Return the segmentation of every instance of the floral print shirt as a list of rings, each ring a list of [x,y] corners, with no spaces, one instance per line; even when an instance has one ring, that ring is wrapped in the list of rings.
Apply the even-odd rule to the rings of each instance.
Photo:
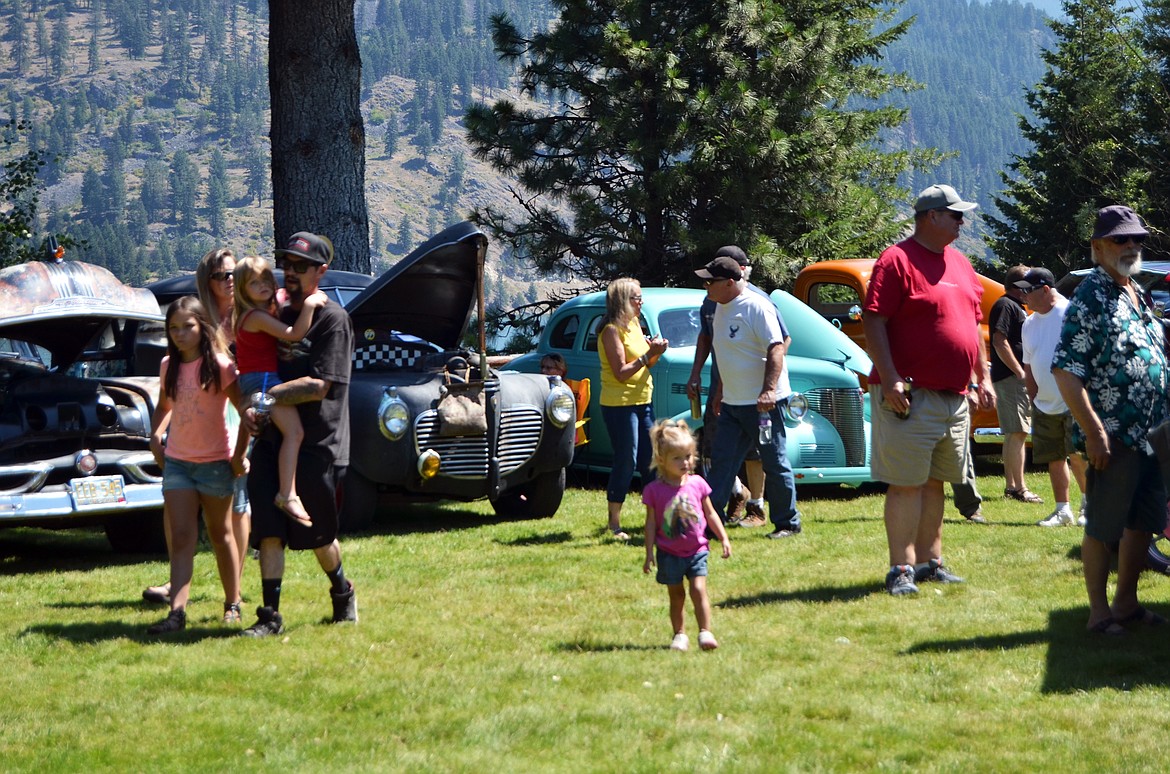
[[[1110,437],[1120,439],[1126,446],[1136,449],[1146,449],[1146,433],[1167,417],[1167,379],[1162,324],[1154,315],[1137,287],[1138,307],[1134,306],[1129,295],[1100,267],[1096,267],[1077,288],[1069,302],[1052,365],[1078,377],[1084,384],[1091,404]],[[1074,442],[1078,449],[1085,449],[1085,436],[1079,425],[1074,425]]]

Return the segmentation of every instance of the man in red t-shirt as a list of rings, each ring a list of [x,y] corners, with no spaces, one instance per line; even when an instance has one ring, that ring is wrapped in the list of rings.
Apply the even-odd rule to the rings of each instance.
[[[964,214],[978,205],[963,201],[950,185],[934,185],[921,192],[914,206],[914,231],[910,237],[884,251],[874,266],[865,301],[863,323],[874,368],[870,376],[874,477],[889,484],[884,510],[890,562],[885,588],[893,595],[916,594],[918,581],[963,582],[942,565],[943,481],[962,482],[968,448],[969,419],[967,397],[990,409],[995,401],[980,330],[982,286],[966,257],[949,245],[958,237]]]

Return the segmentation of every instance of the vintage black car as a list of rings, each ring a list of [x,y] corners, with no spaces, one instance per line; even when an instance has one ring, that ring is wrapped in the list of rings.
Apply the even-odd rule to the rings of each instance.
[[[439,233],[374,280],[365,275],[329,270],[320,287],[351,314],[355,333],[354,367],[350,389],[351,459],[342,496],[342,525],[346,530],[368,526],[380,506],[406,502],[489,499],[498,515],[520,518],[551,516],[558,510],[565,484],[565,468],[572,459],[576,412],[571,392],[562,384],[537,375],[498,372],[487,366],[482,344],[478,350],[463,343],[478,297],[488,239],[474,225],[462,222]],[[448,384],[483,395],[485,430],[468,434],[449,435],[440,422],[437,404]],[[193,275],[158,282],[149,286],[163,305],[196,290]]]
[[[521,518],[551,516],[559,508],[565,484],[565,468],[572,460],[576,416],[572,393],[558,380],[535,374],[501,373],[487,365],[483,335],[482,273],[488,238],[472,224],[464,222],[448,228],[405,257],[347,305],[355,330],[354,371],[350,391],[352,446],[350,467],[346,479],[343,521],[355,526],[371,519],[379,498],[403,502],[445,499],[472,500],[488,497],[498,515]],[[470,391],[484,397],[486,431],[456,436],[445,431],[438,406],[442,394],[452,382],[451,392]],[[479,297],[478,350],[461,344]]]
[[[161,473],[149,451],[150,423],[158,392],[158,376],[138,376],[139,347],[162,337],[162,315],[151,292],[126,286],[106,269],[76,261],[30,262],[0,271],[0,526],[70,527],[102,524],[115,551],[162,550]]]

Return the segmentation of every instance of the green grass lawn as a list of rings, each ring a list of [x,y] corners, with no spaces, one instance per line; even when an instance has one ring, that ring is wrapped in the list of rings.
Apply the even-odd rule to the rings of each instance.
[[[0,661],[4,666],[0,767],[4,771],[217,771],[253,769],[408,771],[1027,771],[1127,771],[1160,769],[1165,706],[1170,695],[1170,629],[1134,629],[1121,639],[1088,635],[1077,528],[1043,529],[1032,525],[1052,509],[1046,475],[1030,471],[1027,484],[1050,499],[1043,507],[1007,502],[993,462],[980,472],[989,526],[967,524],[949,507],[944,539],[946,564],[969,581],[961,586],[924,585],[917,598],[891,598],[883,592],[886,556],[880,497],[847,490],[802,490],[803,535],[783,542],[764,540],[764,530],[732,531],[733,558],[712,558],[709,581],[718,651],[671,652],[666,591],[642,573],[642,509],[631,495],[623,521],[635,539],[625,546],[607,538],[602,489],[571,489],[556,518],[525,522],[496,522],[487,503],[405,508],[374,531],[343,540],[345,565],[357,588],[362,623],[331,627],[327,583],[309,553],[290,554],[284,587],[285,636],[259,641],[238,637],[220,624],[221,597],[210,552],[199,552],[188,631],[164,640],[147,638],[144,629],[165,613],[140,601],[142,587],[166,577],[166,562],[113,555],[99,532],[0,531]],[[1147,605],[1170,616],[1170,578],[1147,573],[1140,590]],[[259,599],[258,563],[249,560],[245,579],[246,623]],[[688,602],[688,630],[697,634]]]

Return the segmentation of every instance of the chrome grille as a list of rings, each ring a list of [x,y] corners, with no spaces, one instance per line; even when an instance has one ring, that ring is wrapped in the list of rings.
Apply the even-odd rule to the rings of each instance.
[[[440,474],[457,478],[486,478],[488,470],[488,448],[486,435],[476,436],[439,437],[437,430],[437,414],[433,409],[420,414],[415,423],[415,437],[416,455],[427,449],[432,449],[440,455]],[[538,447],[543,429],[543,415],[539,408],[532,406],[511,406],[502,411],[498,451],[501,475],[505,475],[517,469],[533,457]]]
[[[843,442],[847,467],[864,466],[866,462],[866,449],[864,427],[864,406],[861,392],[856,388],[821,388],[804,393],[809,402],[810,408],[828,420],[837,430]]]

